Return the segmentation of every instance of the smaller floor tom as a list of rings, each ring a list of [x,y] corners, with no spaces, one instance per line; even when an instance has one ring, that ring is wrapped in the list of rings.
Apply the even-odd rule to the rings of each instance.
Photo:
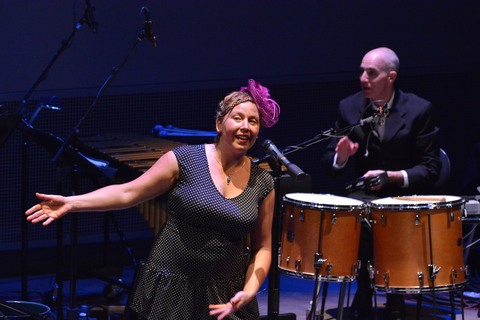
[[[317,277],[321,280],[342,282],[355,280],[358,267],[358,253],[361,224],[364,214],[364,203],[358,200],[326,194],[291,193],[284,196],[282,207],[284,214],[279,259],[279,268],[284,274],[302,278],[313,279]]]

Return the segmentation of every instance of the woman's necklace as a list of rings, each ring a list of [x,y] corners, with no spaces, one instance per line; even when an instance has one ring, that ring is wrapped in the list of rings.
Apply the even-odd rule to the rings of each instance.
[[[224,171],[226,175],[226,182],[227,186],[230,185],[231,179],[231,177],[241,169],[242,169],[246,161],[244,161],[241,166],[236,169],[233,173],[228,174]],[[223,170],[223,166],[219,160],[217,159],[215,151],[215,148],[213,148],[214,157],[217,162],[222,168]]]

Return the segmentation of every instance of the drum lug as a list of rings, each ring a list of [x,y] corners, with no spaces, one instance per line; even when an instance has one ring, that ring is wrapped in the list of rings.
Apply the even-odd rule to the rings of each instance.
[[[453,269],[452,268],[452,272],[453,288],[457,287],[456,286],[457,274],[457,270]]]
[[[383,212],[382,211],[381,219],[381,223],[384,227],[385,223],[385,216]]]
[[[361,223],[363,219],[363,215],[360,213],[359,212],[357,222],[360,223]]]
[[[423,272],[417,272],[419,282],[420,290],[423,287],[424,283],[424,279]]]
[[[372,261],[368,260],[367,265],[368,263],[367,269],[369,276],[370,279],[374,279],[375,273],[375,271]]]
[[[294,213],[294,209],[292,208],[289,215],[288,227],[287,236],[287,240],[292,243],[295,238],[295,232],[291,230],[293,225],[294,225],[294,217],[295,219]],[[302,210],[303,212],[303,209]]]
[[[360,268],[360,264],[361,264],[360,260],[356,260],[358,261],[352,265],[352,274],[357,275],[358,275],[358,271]]]
[[[455,219],[453,211],[451,211],[450,214],[450,221],[453,222],[454,222]]]
[[[327,261],[327,259],[323,259],[323,254],[321,253],[315,253],[315,258],[314,256],[315,261],[314,265],[315,269],[321,269],[323,264],[323,263]]]
[[[390,290],[388,285],[389,281],[388,282],[389,278],[389,273],[387,272],[386,271],[383,275],[383,279],[385,286],[385,292],[389,292]]]
[[[441,269],[441,267],[437,269],[435,265],[436,264],[428,264],[429,272],[429,278],[432,282],[433,281],[436,279],[436,276]]]
[[[326,267],[327,271],[327,274],[330,275],[332,270],[332,266],[333,268],[332,264],[327,264],[327,269]]]
[[[418,226],[420,225],[420,220],[418,212],[417,213],[415,216],[415,225]]]
[[[467,210],[465,207],[462,211],[462,219],[465,219],[467,216]]]
[[[337,220],[336,214],[334,213],[333,212],[332,220],[332,224],[336,224]]]
[[[295,237],[295,233],[290,231],[288,231],[287,234],[287,239],[290,243],[291,242],[293,241]]]
[[[300,210],[299,219],[301,221],[305,221],[304,214],[304,209],[302,209]]]
[[[295,269],[297,273],[299,273],[300,265],[301,260],[295,260]]]

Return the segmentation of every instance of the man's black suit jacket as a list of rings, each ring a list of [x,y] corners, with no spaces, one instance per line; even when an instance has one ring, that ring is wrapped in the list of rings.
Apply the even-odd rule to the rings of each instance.
[[[404,170],[408,173],[409,188],[402,188],[398,185],[390,184],[384,185],[379,192],[371,192],[376,196],[381,197],[420,194],[429,194],[433,192],[432,187],[437,180],[441,168],[439,147],[437,141],[437,129],[434,125],[432,116],[433,108],[431,103],[413,94],[397,90],[392,108],[389,112],[382,141],[376,136],[370,133],[372,129],[372,124],[365,124],[352,130],[348,135],[351,140],[359,143],[359,148],[354,157],[356,176],[360,177],[370,170],[386,170],[391,171]],[[339,107],[339,115],[334,129],[338,130],[359,123],[360,119],[364,119],[374,112],[369,99],[365,99],[361,91],[341,101]],[[322,160],[324,168],[329,171],[337,173],[342,171],[333,168],[333,160],[337,143],[340,138],[333,138],[329,144]],[[348,162],[353,162],[351,157]],[[365,155],[368,148],[368,156]]]

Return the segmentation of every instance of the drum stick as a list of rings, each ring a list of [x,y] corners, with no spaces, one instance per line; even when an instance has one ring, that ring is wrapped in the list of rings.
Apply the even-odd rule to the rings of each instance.
[[[394,197],[393,199],[399,200],[416,201],[423,201],[440,202],[444,202],[446,201],[446,197],[442,196],[405,196],[403,197]]]

